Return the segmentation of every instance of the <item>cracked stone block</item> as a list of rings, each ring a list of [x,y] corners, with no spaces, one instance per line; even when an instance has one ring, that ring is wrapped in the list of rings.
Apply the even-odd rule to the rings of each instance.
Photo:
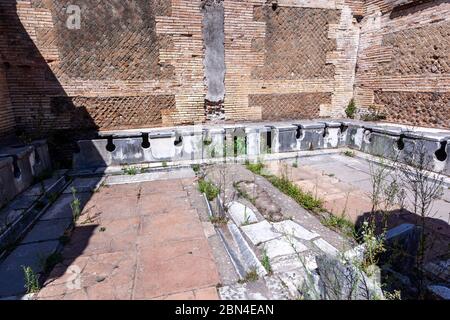
[[[112,153],[107,151],[108,140],[104,139],[104,140],[97,139],[99,140],[81,140],[77,142],[80,152],[74,153],[73,158],[73,169],[84,169],[91,168],[104,167],[108,166],[112,164]]]
[[[257,246],[258,245],[265,242],[278,238],[282,236],[281,234],[273,231],[272,226],[269,222],[265,221],[251,225],[241,227],[243,231],[253,244]]]
[[[363,149],[362,151],[369,154],[383,157],[391,159],[396,159],[398,156],[397,142],[398,142],[400,138],[400,134],[395,136],[386,134],[381,132],[372,132],[368,131],[370,132],[365,132],[364,139]]]
[[[400,161],[415,164],[419,164],[423,161],[422,157],[425,156],[426,165],[428,170],[439,172],[445,171],[446,163],[448,163],[448,154],[446,151],[446,147],[448,150],[448,132],[435,133],[431,132],[416,131],[405,131],[403,140],[404,147],[402,150]]]
[[[113,139],[113,143],[115,147],[115,150],[111,152],[112,162],[113,165],[127,165],[140,163],[145,162],[149,162],[154,160],[153,151],[153,143],[151,148],[142,148],[143,141],[142,137],[137,138],[132,137],[128,138]],[[166,139],[155,139],[159,142],[154,142],[155,146],[158,150],[163,149],[162,144],[157,143]]]
[[[303,252],[308,250],[308,248],[296,239],[289,240],[284,238],[279,238],[281,239],[276,239],[266,242],[263,246],[266,251],[266,253],[270,260],[282,256],[294,255],[297,253]]]
[[[245,300],[246,298],[246,290],[244,286],[242,285],[234,285],[230,286],[226,286],[219,288],[219,294],[222,300]]]
[[[350,261],[361,261],[364,259],[364,255],[366,250],[366,248],[364,244],[359,245],[349,250],[344,253],[344,258]]]
[[[312,121],[303,121],[295,125],[299,130],[297,133],[297,142],[299,146],[299,150],[313,150],[322,149],[324,146],[324,137],[326,134],[325,127],[325,123],[323,123]]]
[[[39,197],[37,196],[29,196],[21,195],[18,197],[9,204],[8,207],[14,210],[28,209]]]
[[[386,243],[387,251],[383,253],[383,256],[389,258],[390,264],[398,271],[406,272],[414,267],[420,242],[421,228],[411,224],[406,223],[398,226],[387,231],[386,236]],[[400,250],[403,254],[397,254]]]
[[[290,220],[286,220],[286,221],[279,222],[277,223],[273,223],[273,226],[276,231],[285,235],[292,236],[296,237],[296,238],[309,241],[320,236],[320,235],[314,232],[309,231],[300,225]]]
[[[303,264],[297,255],[291,255],[287,256],[283,256],[275,258],[269,261],[273,272],[276,273],[288,272],[303,267]]]
[[[260,148],[261,142],[261,135],[259,131],[259,128],[255,127],[246,127],[245,131],[247,135],[247,155],[251,156],[255,156],[260,154],[261,146]]]
[[[293,125],[289,124],[275,124],[271,126],[271,140],[272,138],[271,144],[273,153],[285,152],[294,151],[296,147],[297,143],[296,134],[297,127]]]
[[[159,161],[170,160],[176,155],[175,143],[176,140],[175,133],[172,132],[168,133],[163,133],[159,135],[150,135],[150,146],[151,144],[150,150],[152,155],[154,159]]]
[[[198,160],[202,159],[203,155],[203,130],[198,130],[194,127],[186,130],[182,130],[177,132],[177,141],[175,146],[176,154],[174,160]]]
[[[241,225],[246,224],[257,223],[258,221],[256,215],[253,211],[253,210],[246,206],[238,202],[234,201],[229,205],[228,212],[232,217],[235,223],[240,226]]]
[[[333,246],[323,239],[320,239],[313,241],[314,245],[318,247],[321,251],[329,255],[333,256],[337,256],[339,253],[339,251]]]
[[[14,174],[13,159],[12,157],[0,158],[0,207],[2,207],[14,198],[17,194],[14,183],[11,182],[15,180]]]
[[[362,125],[357,123],[348,123],[344,122],[343,124],[347,127],[345,135],[346,143],[346,144],[349,148],[359,150],[362,148],[363,142],[364,131],[365,131]]]

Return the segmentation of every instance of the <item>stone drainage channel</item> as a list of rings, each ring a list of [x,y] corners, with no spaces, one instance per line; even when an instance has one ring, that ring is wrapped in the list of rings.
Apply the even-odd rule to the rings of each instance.
[[[225,284],[218,289],[222,299],[238,300],[255,299],[347,299],[350,295],[354,299],[383,299],[383,294],[376,276],[370,277],[351,266],[363,258],[365,248],[323,226],[318,218],[303,208],[290,198],[277,190],[265,179],[254,175],[240,165],[227,165],[227,168],[214,166],[208,169],[206,175],[210,180],[224,188],[224,195],[208,200],[204,193],[204,197],[211,221],[215,222],[215,229],[221,240],[240,280],[236,282]],[[350,273],[356,275],[361,279],[353,283],[340,282],[342,293],[332,292],[331,287],[338,276],[344,277]],[[397,230],[392,230],[389,237],[395,238],[407,232],[409,228],[402,227]],[[225,175],[221,170],[226,170],[227,183],[220,179]],[[246,184],[245,192],[241,190],[242,184]],[[352,284],[356,289],[350,294]]]

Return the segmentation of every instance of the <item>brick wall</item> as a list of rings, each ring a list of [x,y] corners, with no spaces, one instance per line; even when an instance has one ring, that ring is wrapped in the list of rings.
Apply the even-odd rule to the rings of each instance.
[[[291,118],[310,118],[322,116],[342,116],[347,105],[353,95],[353,85],[359,37],[359,28],[354,17],[356,10],[360,13],[363,7],[361,1],[325,0],[318,1],[302,0],[280,0],[276,1],[254,0],[228,0],[224,2],[225,8],[225,47],[227,71],[225,81],[226,88],[225,109],[228,119],[239,120],[273,120]]]
[[[0,89],[7,82],[7,90],[2,90],[1,105],[0,132],[14,127],[13,114],[8,107],[9,96],[17,129],[36,133],[63,130],[73,135],[88,131],[149,127],[205,121],[205,99],[214,92],[212,85],[223,90],[216,80],[224,78],[222,74],[211,81],[210,75],[218,73],[205,57],[205,50],[218,48],[205,46],[204,37],[212,31],[224,33],[225,93],[223,104],[214,110],[224,110],[226,120],[269,120],[343,116],[348,103],[353,96],[362,109],[374,105],[387,111],[389,120],[449,128],[449,41],[450,3],[444,0],[424,1],[396,0],[222,0],[110,0],[0,0],[0,52],[4,63],[0,75]],[[214,3],[221,8],[215,14],[224,14],[223,28],[205,27],[205,3]],[[70,3],[81,7],[81,30],[67,29],[67,7]]]
[[[14,116],[10,101],[8,88],[6,79],[5,66],[0,57],[0,137],[6,135],[11,134],[14,129]]]
[[[372,106],[386,113],[389,121],[401,122],[406,124],[450,128],[450,2],[442,0],[422,1],[396,0],[367,0],[365,16],[362,22],[355,94],[357,104],[361,107],[367,107]]]
[[[1,0],[2,32],[7,34],[7,40],[0,48],[11,67],[6,74],[18,129],[45,132],[56,129],[88,129],[97,130],[135,128],[188,123],[205,120],[205,100],[210,82],[205,81],[205,58],[202,0],[135,0],[131,1],[69,0]],[[264,0],[227,0],[222,3],[224,13],[225,63],[226,67],[224,108],[227,120],[257,120],[282,117],[312,117],[341,114],[352,94],[353,69],[356,62],[357,34],[352,12],[361,10],[361,1],[327,0],[316,1],[302,0],[280,0],[276,9]],[[67,29],[67,7],[72,4],[81,7],[81,30]],[[279,105],[279,101],[290,101],[287,105]]]
[[[18,129],[35,133],[69,129],[69,134],[79,133],[79,129],[91,130],[122,129],[178,124],[202,120],[204,115],[205,86],[203,82],[203,51],[200,0],[135,0],[131,1],[69,0],[52,1],[46,0],[0,0],[0,34],[4,35],[4,40],[0,45],[0,52],[10,66],[6,74]],[[68,5],[78,5],[81,9],[81,29],[70,29],[66,27]]]

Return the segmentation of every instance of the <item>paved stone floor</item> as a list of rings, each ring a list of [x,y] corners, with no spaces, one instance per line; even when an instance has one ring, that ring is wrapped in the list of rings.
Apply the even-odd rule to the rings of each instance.
[[[371,172],[374,172],[376,165],[372,165],[366,160],[356,157],[351,157],[340,154],[326,154],[309,157],[304,157],[297,160],[276,161],[268,162],[267,166],[270,171],[275,174],[280,175],[287,169],[289,178],[304,190],[311,193],[324,201],[324,206],[327,211],[337,215],[343,214],[355,223],[362,215],[371,211],[371,202],[370,197],[372,190],[372,185]],[[434,218],[449,223],[450,215],[450,189],[446,187],[442,198],[436,201],[432,213]]]
[[[193,178],[186,178],[104,186],[94,193],[85,206],[77,226],[72,234],[70,243],[66,245],[62,253],[64,261],[55,267],[38,296],[39,299],[218,299],[216,286],[219,282],[218,272],[197,211],[191,207],[184,185],[195,183]]]
[[[277,175],[288,174],[290,179],[304,190],[323,200],[324,206],[327,211],[339,216],[343,215],[354,223],[359,223],[370,215],[372,204],[370,197],[372,193],[372,173],[377,171],[377,165],[357,156],[350,157],[342,154],[326,154],[302,158],[267,162],[267,167],[270,172]],[[450,185],[444,184],[442,197],[434,202],[426,219],[426,229],[434,240],[425,260],[432,260],[437,257],[441,257],[449,252],[450,238]],[[407,210],[401,210],[399,206],[390,212],[388,220],[388,229],[404,223],[409,223],[420,225],[420,217]],[[408,195],[405,202],[406,208],[412,211],[412,195]],[[391,179],[388,174],[387,179]]]
[[[205,198],[198,191],[195,174],[190,168],[165,170],[131,176],[110,175],[105,178],[77,178],[39,219],[25,237],[0,263],[0,297],[22,297],[24,293],[24,277],[22,266],[31,266],[36,273],[45,273],[47,258],[62,249],[56,265],[47,277],[37,299],[202,299],[298,299],[298,287],[303,286],[306,278],[305,271],[316,272],[315,258],[326,253],[334,256],[351,251],[355,243],[322,225],[318,218],[275,188],[265,179],[250,172],[243,165],[229,165],[224,169],[227,177],[223,183],[226,204],[231,204],[229,224],[214,227],[210,222]],[[295,166],[295,159],[268,162],[266,168],[277,175],[287,168],[291,180],[324,200],[326,209],[336,214],[344,212],[354,221],[370,210],[370,168],[367,161],[338,154],[324,154],[316,156],[300,158]],[[437,202],[435,220],[446,225],[439,231],[447,234],[441,247],[448,251],[448,219],[450,211],[450,190],[446,189],[443,198]],[[73,189],[80,200],[82,211],[75,228],[69,233],[65,232],[72,223],[72,211]],[[220,185],[222,174],[220,167],[206,169],[208,178]],[[238,281],[256,266],[260,278],[255,283]],[[261,262],[264,251],[270,261],[273,274],[267,274]],[[249,200],[236,190],[237,186],[254,200]]]

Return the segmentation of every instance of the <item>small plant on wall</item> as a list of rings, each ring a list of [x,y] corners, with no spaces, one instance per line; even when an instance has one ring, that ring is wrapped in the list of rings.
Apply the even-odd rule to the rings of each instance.
[[[356,103],[355,103],[354,99],[351,99],[345,111],[346,114],[348,118],[353,119],[355,118],[357,111]]]

